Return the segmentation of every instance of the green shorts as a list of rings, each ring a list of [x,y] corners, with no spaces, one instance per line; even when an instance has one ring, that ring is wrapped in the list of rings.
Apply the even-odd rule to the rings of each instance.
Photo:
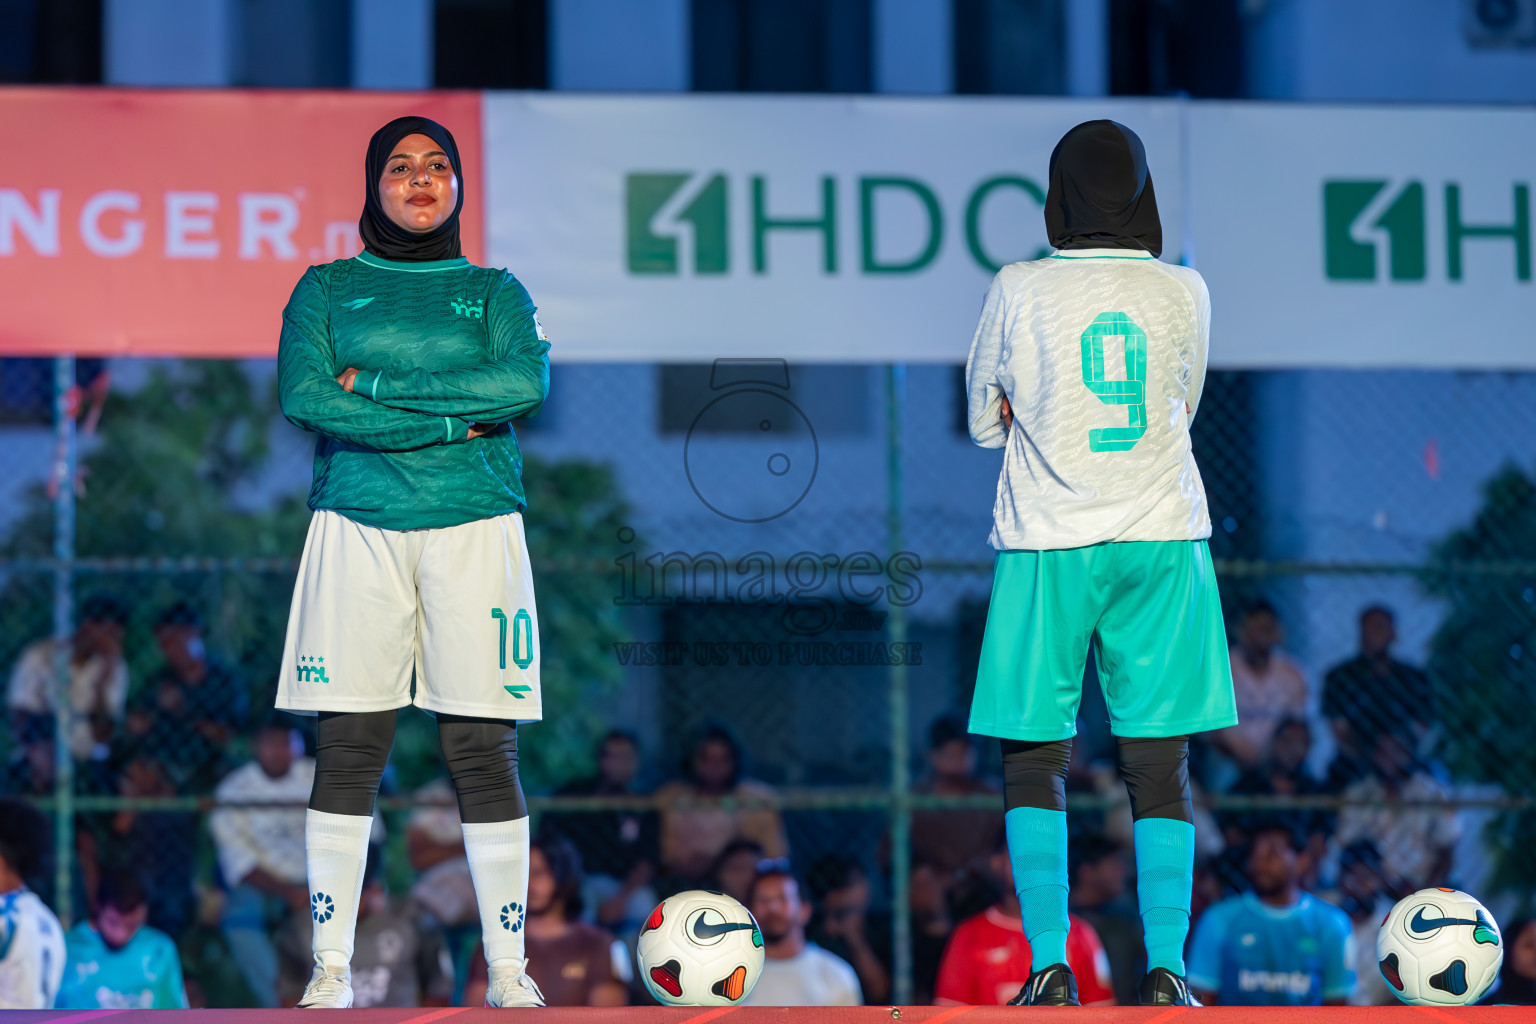
[[[1109,711],[1112,734],[1122,737],[1165,737],[1228,727],[1238,722],[1219,594],[1206,541],[1106,543],[1077,549],[998,552],[970,720],[971,733],[1027,741],[1056,741],[1074,736],[1089,643],[1094,645],[1098,674]]]

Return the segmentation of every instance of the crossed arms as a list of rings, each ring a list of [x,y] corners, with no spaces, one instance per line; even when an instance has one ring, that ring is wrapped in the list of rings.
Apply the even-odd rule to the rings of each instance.
[[[329,304],[325,286],[314,268],[306,271],[285,310],[279,349],[279,390],[283,414],[294,424],[350,446],[377,451],[406,451],[438,444],[458,443],[486,432],[487,427],[538,412],[548,394],[548,342],[539,336],[532,303],[523,288],[509,275],[487,304],[487,321],[492,359],[473,367],[435,372],[413,368],[364,372],[337,366],[329,328]]]

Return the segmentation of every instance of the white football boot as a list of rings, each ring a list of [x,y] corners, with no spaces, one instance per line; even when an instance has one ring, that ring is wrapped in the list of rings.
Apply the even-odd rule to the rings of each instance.
[[[484,1006],[489,1007],[543,1007],[545,1003],[541,991],[526,971],[527,959],[513,965],[489,968],[489,977]]]
[[[350,981],[350,970],[349,966],[327,967],[317,960],[311,979],[297,1008],[321,1008],[340,1009],[353,1007],[353,991]]]

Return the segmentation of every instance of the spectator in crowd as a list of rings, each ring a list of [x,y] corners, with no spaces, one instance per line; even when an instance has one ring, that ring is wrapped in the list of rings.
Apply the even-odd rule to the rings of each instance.
[[[1197,924],[1187,961],[1189,986],[1205,1004],[1292,1006],[1344,1005],[1356,982],[1352,950],[1352,924],[1345,912],[1303,891],[1300,883],[1305,868],[1306,840],[1287,819],[1279,818],[1254,826],[1247,863],[1250,892],[1224,900],[1207,910]]]
[[[149,906],[145,889],[134,873],[118,870],[105,875],[97,889],[92,919],[78,923],[66,936],[66,969],[55,1007],[71,1009],[175,1009],[188,1007],[178,950],[171,937],[147,924]]]
[[[767,857],[761,843],[751,839],[737,839],[730,842],[718,855],[706,874],[704,884],[706,888],[721,892],[744,904],[749,900],[751,886],[756,876],[759,863]]]
[[[761,977],[742,1005],[773,1006],[858,1006],[864,1002],[856,971],[846,962],[807,939],[806,928],[813,911],[787,860],[779,859],[764,862],[752,884],[748,906],[761,930],[764,941],[765,960]]]
[[[196,812],[148,810],[127,807],[108,815],[92,816],[92,824],[78,835],[82,872],[89,890],[95,888],[94,882],[113,872],[134,871],[146,892],[149,924],[176,937],[191,922],[194,912],[193,882],[199,838],[200,818]],[[179,793],[160,760],[145,749],[132,754],[118,777],[118,795],[130,799],[174,797]]]
[[[1382,921],[1395,902],[1391,886],[1385,877],[1380,854],[1369,839],[1360,839],[1343,848],[1339,855],[1338,903],[1351,920],[1353,932],[1354,966],[1357,979],[1356,987],[1349,997],[1350,1006],[1396,1005],[1397,1000],[1389,991],[1379,970],[1376,955],[1376,937]]]
[[[418,876],[411,890],[411,899],[429,927],[454,928],[470,926],[478,927],[479,913],[465,848],[461,820],[452,783],[444,774],[421,787],[414,794],[415,804],[407,823],[407,853],[410,864]]]
[[[324,907],[311,908],[305,853],[305,809],[313,783],[314,760],[300,754],[298,736],[285,719],[274,716],[261,725],[254,739],[254,761],[235,769],[217,786],[214,795],[218,805],[209,818],[221,874],[229,889],[221,922],[227,942],[260,1007],[279,1006],[281,980],[291,987],[295,979],[285,975],[270,933],[279,926],[300,930],[304,947],[308,949],[310,915],[326,912]],[[298,971],[297,988],[301,990],[309,972],[309,957],[301,964],[291,965]]]
[[[992,852],[998,817],[995,810],[919,810],[912,814],[911,839],[914,858],[930,864],[950,878],[964,868],[983,872]],[[940,796],[992,795],[1001,792],[997,782],[977,775],[978,756],[975,744],[968,732],[967,718],[956,714],[944,714],[929,725],[926,750],[927,772],[912,785],[912,793]]]
[[[1230,657],[1239,724],[1213,733],[1212,740],[1242,770],[1255,768],[1263,762],[1278,724],[1286,717],[1304,717],[1307,711],[1308,687],[1306,677],[1296,662],[1281,649],[1285,634],[1277,612],[1267,601],[1260,600],[1249,606],[1239,619],[1236,644],[1231,648]]]
[[[1450,791],[1413,754],[1414,736],[1407,726],[1379,733],[1371,752],[1371,775],[1350,785],[1342,794],[1348,803],[1341,812],[1335,839],[1341,848],[1361,839],[1372,839],[1378,847],[1386,871],[1403,879],[1409,890],[1449,884],[1454,848],[1461,835],[1461,823],[1455,809],[1449,805]],[[1421,806],[1399,807],[1390,805],[1396,801],[1419,802]],[[1421,805],[1443,803],[1443,807]]]
[[[1316,796],[1325,792],[1325,788],[1305,766],[1313,743],[1312,728],[1305,718],[1286,715],[1277,725],[1268,753],[1260,764],[1241,775],[1229,790],[1229,795],[1263,797],[1301,797]],[[1301,834],[1307,836],[1309,845],[1308,868],[1315,872],[1326,850],[1326,837],[1333,832],[1332,816],[1319,809],[1297,809],[1281,812],[1270,810],[1229,812],[1221,816],[1224,836],[1229,846],[1246,847],[1249,829],[1255,820],[1269,820],[1279,813]]]
[[[911,864],[908,891],[911,928],[914,1003],[920,1005],[932,1004],[940,964],[954,926],[954,914],[950,899],[957,889],[954,876],[915,856]]]
[[[856,972],[865,1001],[870,1004],[886,1004],[890,998],[892,939],[888,915],[871,917],[871,883],[864,868],[857,860],[833,854],[822,858],[811,869],[808,880],[816,911],[807,931],[817,945],[849,963]]]
[[[1069,848],[1070,870],[1069,907],[1072,913],[1089,924],[1098,935],[1109,962],[1109,974],[1117,1005],[1136,1005],[1139,1000],[1138,986],[1145,971],[1145,951],[1138,908],[1129,888],[1130,865],[1127,860],[1125,847],[1102,834],[1090,832],[1074,839]]]
[[[783,822],[777,809],[765,805],[774,795],[770,786],[743,778],[742,751],[734,737],[720,725],[708,726],[690,746],[683,764],[684,778],[666,784],[655,794],[660,811],[660,850],[663,866],[684,884],[698,881],[731,839],[746,838],[757,841],[770,857],[787,856],[788,844]],[[730,797],[742,804],[735,807],[686,806],[689,802]]]
[[[1000,898],[984,912],[961,922],[954,930],[939,966],[934,1001],[940,1004],[1011,1005],[1022,1001],[1024,987],[1031,973],[1031,947],[1023,931],[1022,914],[1006,843],[999,834],[988,867]],[[1082,1006],[1115,1004],[1107,956],[1092,924],[1070,913],[1065,961],[1074,974]]]
[[[573,844],[558,834],[546,833],[535,840],[530,849],[528,900],[525,929],[529,973],[538,983],[547,1006],[592,1007],[627,1005],[628,985],[634,976],[627,947],[606,930],[581,921],[583,870],[579,852]],[[483,999],[485,972],[483,957],[472,957],[470,983],[466,986],[465,1001],[474,1006]]]
[[[225,760],[227,746],[247,721],[250,700],[243,682],[231,669],[207,653],[201,616],[189,603],[180,600],[163,611],[154,625],[154,637],[166,664],[150,679],[149,690],[153,701],[152,722],[146,742],[164,757],[168,769],[181,792],[207,792],[229,767]]]
[[[1330,781],[1340,788],[1370,775],[1371,752],[1380,733],[1407,722],[1414,727],[1416,748],[1434,721],[1435,694],[1429,677],[1419,668],[1392,658],[1391,649],[1397,638],[1394,613],[1383,605],[1373,605],[1362,611],[1359,621],[1359,654],[1326,672],[1322,696],[1322,713],[1328,720],[1337,744],[1337,755],[1329,769]]]
[[[61,984],[65,961],[64,933],[56,916],[28,886],[43,874],[52,832],[46,816],[29,803],[14,799],[0,799],[0,1010],[51,1010]]]
[[[78,627],[69,642],[70,702],[69,744],[72,757],[79,762],[106,757],[115,726],[124,719],[130,677],[123,655],[123,640],[128,619],[127,607],[111,596],[99,595],[87,599],[80,608]],[[56,642],[49,638],[30,643],[22,652],[11,672],[7,700],[13,736],[28,732],[28,720],[55,714]]]
[[[1498,986],[1484,1002],[1494,1004],[1505,1004],[1521,1006],[1536,1006],[1536,917],[1526,917],[1515,920],[1502,932],[1507,948],[1500,974]]]
[[[370,849],[364,868],[351,967],[355,1008],[435,1006],[449,1006],[454,988],[454,967],[440,930],[421,927],[415,913],[393,906],[383,882],[384,851],[376,847]],[[307,933],[284,932],[285,955],[298,963],[312,958]]]
[[[546,814],[540,824],[567,837],[576,847],[586,870],[585,899],[592,903],[598,923],[622,933],[637,929],[658,901],[653,883],[658,856],[658,817],[653,810],[636,808],[588,812]],[[598,774],[575,781],[556,791],[558,796],[609,797],[638,797],[646,794],[637,784],[641,764],[638,738],[631,732],[615,728],[599,741],[596,757]]]
[[[5,792],[19,796],[49,796],[53,793],[56,767],[56,748],[53,731],[54,723],[51,715],[30,715],[13,720],[15,746],[7,762],[5,772]]]

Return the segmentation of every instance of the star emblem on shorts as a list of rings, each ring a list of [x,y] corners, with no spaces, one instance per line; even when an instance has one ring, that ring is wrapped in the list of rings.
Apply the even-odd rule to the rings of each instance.
[[[504,929],[514,932],[518,931],[522,928],[524,914],[522,906],[514,901],[501,908],[500,920]]]

